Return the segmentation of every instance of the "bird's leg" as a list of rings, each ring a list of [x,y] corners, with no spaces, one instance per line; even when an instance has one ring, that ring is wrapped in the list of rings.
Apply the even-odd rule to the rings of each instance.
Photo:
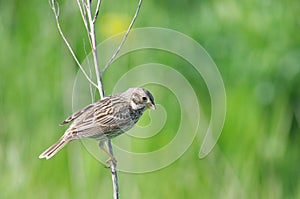
[[[113,162],[116,166],[117,162],[117,161],[110,152],[105,149],[105,144],[104,146],[105,142],[106,141],[99,141],[99,148],[106,153],[109,157],[110,158],[106,161],[107,165],[110,161],[114,161]]]

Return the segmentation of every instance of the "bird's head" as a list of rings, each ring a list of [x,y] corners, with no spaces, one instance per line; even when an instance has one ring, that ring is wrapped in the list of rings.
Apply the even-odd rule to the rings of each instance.
[[[147,90],[143,88],[131,88],[126,91],[130,96],[130,105],[133,110],[144,110],[148,108],[155,110],[156,108],[152,94]]]

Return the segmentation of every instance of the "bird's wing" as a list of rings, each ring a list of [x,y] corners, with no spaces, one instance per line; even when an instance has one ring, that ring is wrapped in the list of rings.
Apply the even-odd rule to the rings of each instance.
[[[75,112],[67,118],[62,122],[59,124],[62,126],[72,121],[80,116],[91,108],[95,106],[94,104],[91,104],[87,106],[82,109]]]
[[[91,107],[77,117],[68,129],[70,137],[74,136],[78,138],[87,137],[100,136],[110,132],[119,131],[126,131],[128,126],[129,126],[133,123],[128,106],[124,102],[120,102],[120,98],[117,99],[113,98],[106,98],[95,104],[91,109]]]
[[[109,100],[109,97],[106,97],[100,101],[96,102],[92,104],[88,105],[80,110],[79,110],[75,112],[67,118],[62,122],[59,124],[62,126],[70,122],[79,117],[85,113],[91,111],[88,109],[90,109],[96,106],[102,105],[102,106],[106,104]],[[99,108],[101,108],[100,106]]]

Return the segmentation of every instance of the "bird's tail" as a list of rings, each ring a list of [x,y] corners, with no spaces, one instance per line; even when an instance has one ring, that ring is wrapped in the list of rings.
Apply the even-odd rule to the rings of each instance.
[[[39,158],[44,158],[48,159],[55,155],[58,151],[64,147],[69,141],[70,140],[65,140],[63,137],[59,139],[56,143],[51,146],[40,155]]]

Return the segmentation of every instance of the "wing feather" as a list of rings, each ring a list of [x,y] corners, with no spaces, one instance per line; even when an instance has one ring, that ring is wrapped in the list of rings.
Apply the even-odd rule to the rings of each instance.
[[[71,115],[62,122],[59,124],[62,126],[72,121],[80,116],[89,109],[93,107],[94,105],[95,104],[91,104],[89,105],[78,111],[77,111]]]
[[[125,105],[128,104],[119,97],[109,97],[97,102],[92,105],[94,106],[88,106],[80,111],[81,112],[72,114],[75,115],[70,121],[74,120],[70,126],[66,133],[70,138],[74,139],[74,137],[78,138],[89,137],[96,137],[101,139],[103,137],[110,137],[110,133],[113,132],[121,133],[129,129],[133,126],[135,122],[133,122],[130,114],[129,106]]]

